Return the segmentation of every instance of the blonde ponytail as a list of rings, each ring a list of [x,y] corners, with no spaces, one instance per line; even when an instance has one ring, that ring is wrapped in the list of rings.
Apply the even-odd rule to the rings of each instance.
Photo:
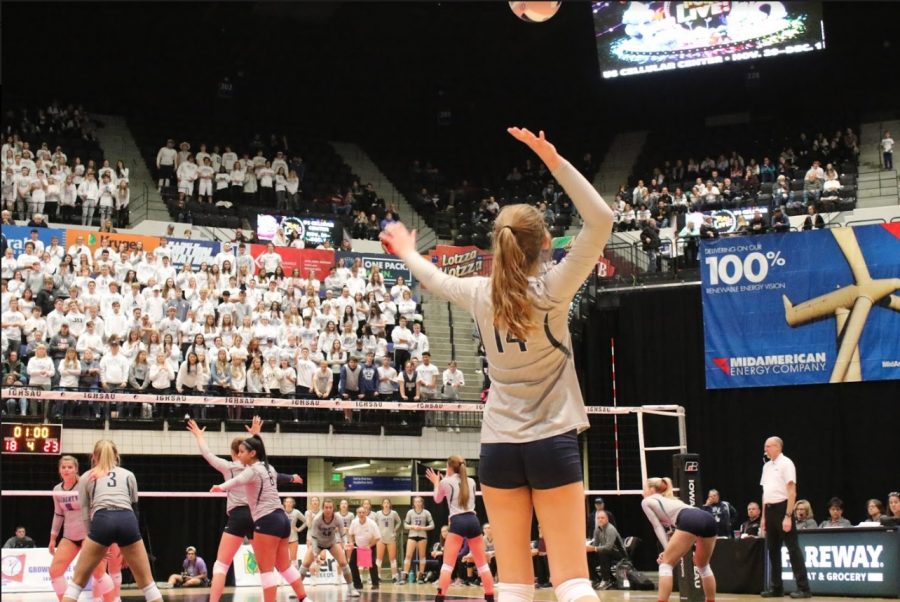
[[[668,477],[659,478],[657,477],[648,479],[647,484],[648,487],[661,495],[665,497],[673,498],[674,496],[672,480]]]
[[[530,205],[516,204],[503,208],[495,221],[493,229],[493,266],[491,278],[492,287],[491,296],[493,307],[495,327],[506,330],[509,336],[524,342],[537,325],[528,292],[529,288],[528,277],[532,274],[539,259],[547,233],[542,216],[538,210]]]
[[[448,464],[460,478],[460,490],[459,507],[466,508],[471,496],[468,480],[467,471],[464,458],[458,455],[451,455],[448,460]]]
[[[120,461],[119,455],[116,446],[114,442],[110,440],[98,440],[95,444],[92,456],[92,475],[94,479],[100,478],[104,476],[117,466]]]

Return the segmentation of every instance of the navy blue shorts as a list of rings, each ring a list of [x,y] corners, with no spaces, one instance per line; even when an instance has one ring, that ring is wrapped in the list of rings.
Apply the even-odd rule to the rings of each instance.
[[[100,509],[95,512],[90,524],[89,538],[94,541],[106,547],[115,543],[122,547],[128,546],[142,539],[136,516],[132,510],[118,509]]]
[[[675,525],[676,529],[681,530],[702,538],[717,537],[717,526],[714,518],[711,513],[705,511],[699,508],[689,507],[681,511],[678,515]]]
[[[255,523],[254,529],[258,533],[283,538],[288,538],[290,534],[290,522],[283,510],[276,510],[269,514],[259,518]]]
[[[252,539],[254,531],[254,523],[248,506],[236,506],[228,515],[226,524],[223,532],[240,537]]]
[[[505,489],[513,489],[521,487],[529,487],[533,489],[551,489],[583,480],[582,465],[576,430],[573,430],[563,434],[527,443],[489,443],[481,445],[479,475],[481,483],[490,487]]]
[[[465,538],[470,539],[482,536],[482,527],[475,513],[470,512],[451,516],[449,526],[449,533],[455,534]]]

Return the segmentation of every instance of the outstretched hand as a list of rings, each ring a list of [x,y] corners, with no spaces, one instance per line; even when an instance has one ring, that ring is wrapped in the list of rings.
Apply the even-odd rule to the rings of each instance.
[[[440,472],[434,472],[431,468],[427,468],[426,471],[425,476],[433,485],[438,486],[440,482],[442,477]]]
[[[263,421],[259,415],[253,417],[251,425],[245,425],[245,429],[252,435],[258,435],[262,429]]]
[[[526,128],[511,127],[507,129],[508,133],[521,142],[527,145],[546,165],[550,171],[556,170],[561,163],[562,159],[553,144],[546,140],[544,131],[540,130],[538,135],[536,135]]]
[[[410,232],[405,225],[399,222],[388,225],[380,234],[379,237],[383,248],[387,253],[396,255],[401,257],[411,251],[416,251],[416,230]]]
[[[201,428],[194,419],[189,419],[186,426],[187,430],[191,432],[198,440],[203,439],[206,428],[204,427]]]

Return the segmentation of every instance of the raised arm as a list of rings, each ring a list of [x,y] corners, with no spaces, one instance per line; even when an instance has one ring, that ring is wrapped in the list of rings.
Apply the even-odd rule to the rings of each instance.
[[[196,440],[202,457],[216,470],[225,476],[229,475],[230,466],[229,462],[215,455],[209,449],[204,438],[205,427],[202,428],[192,419],[187,422],[187,430],[193,434]]]

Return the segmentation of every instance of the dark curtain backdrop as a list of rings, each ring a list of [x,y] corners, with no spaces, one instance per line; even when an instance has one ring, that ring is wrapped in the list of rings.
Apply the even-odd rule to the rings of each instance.
[[[898,448],[900,417],[900,381],[887,381],[849,384],[720,390],[706,391],[703,362],[703,327],[699,285],[627,293],[601,292],[598,306],[593,311],[575,355],[587,403],[597,405],[611,404],[610,339],[615,337],[617,398],[619,405],[676,404],[686,407],[688,451],[701,454],[703,489],[717,488],[738,510],[744,521],[747,502],[761,499],[759,481],[763,459],[763,440],[776,434],[785,440],[785,453],[797,465],[799,496],[810,500],[818,522],[827,518],[827,502],[833,495],[842,498],[846,505],[845,515],[854,525],[864,519],[867,499],[876,498],[887,504],[887,492],[900,489],[900,454]],[[623,535],[639,534],[645,541],[639,552],[640,563],[650,567],[655,556],[652,532],[641,512],[637,497],[626,496],[606,502],[616,514]],[[588,433],[589,449],[609,435],[592,428]],[[650,468],[671,472],[671,461],[655,462]],[[647,431],[648,442],[654,435],[655,423]]]
[[[174,496],[167,498],[143,498],[139,505],[139,520],[145,544],[156,559],[152,566],[156,581],[165,581],[171,573],[179,572],[187,545],[194,545],[211,573],[225,519],[225,498],[197,498]],[[208,491],[212,485],[223,481],[221,474],[214,470],[199,456],[125,456],[122,464],[135,474],[140,491]],[[39,547],[47,547],[53,512],[51,497],[2,497],[0,508],[3,540],[13,535],[16,525],[23,525]],[[57,457],[19,456],[2,455],[3,490],[49,490],[58,482]],[[272,458],[271,463],[280,471],[306,475],[306,458]],[[305,491],[305,484],[280,486],[281,491]],[[78,456],[82,471],[89,465],[87,456]],[[298,499],[298,508],[305,511],[305,500]]]

